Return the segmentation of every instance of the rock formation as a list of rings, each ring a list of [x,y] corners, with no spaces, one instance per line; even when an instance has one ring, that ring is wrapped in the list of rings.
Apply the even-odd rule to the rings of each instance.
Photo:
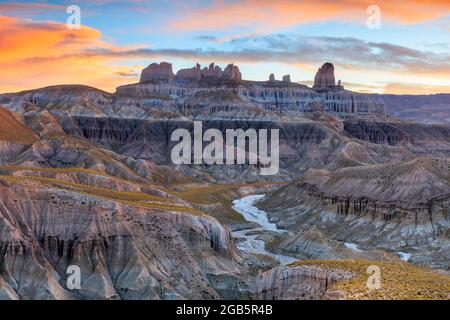
[[[202,75],[201,67],[200,64],[197,63],[195,67],[186,69],[180,69],[177,73],[176,75],[176,79],[193,80],[200,80]]]
[[[224,69],[223,74],[223,76],[224,78],[238,81],[242,80],[242,76],[240,72],[238,67],[233,65],[234,64],[230,64]]]
[[[270,213],[271,221],[278,221],[277,225],[281,228],[308,231],[314,226],[330,239],[346,239],[346,242],[356,243],[367,250],[380,248],[394,252],[408,252],[413,255],[407,262],[426,263],[436,268],[449,269],[450,245],[447,235],[450,225],[447,215],[450,205],[450,185],[441,181],[447,181],[449,161],[445,159],[420,158],[415,160],[371,166],[358,166],[339,169],[333,171],[309,169],[303,176],[263,203],[263,209]],[[345,153],[356,159],[352,145],[347,145]],[[382,237],[367,237],[368,234],[380,234]],[[431,245],[433,250],[425,249]]]
[[[388,113],[396,117],[426,123],[450,123],[450,94],[416,95],[364,94],[345,90],[340,80],[336,81],[333,64],[325,63],[318,71],[312,88],[291,83],[288,75],[283,76],[282,81],[277,81],[273,73],[263,87],[258,82],[248,81],[240,84],[238,90],[239,97],[257,104],[264,104],[264,109],[295,109],[301,112],[322,111],[340,115],[355,115],[359,117],[368,117],[375,116],[384,120]],[[159,64],[155,63],[144,69],[142,73],[140,84],[133,84],[117,88],[117,92],[124,95],[142,98],[149,97],[165,98],[151,103],[160,105],[169,103],[167,98],[175,96],[179,98],[193,94],[199,90],[210,90],[208,86],[201,88],[195,88],[197,81],[202,79],[231,80],[238,82],[243,79],[237,66],[230,64],[223,70],[219,67],[212,64],[202,69],[198,63],[192,68],[180,69],[174,77],[171,68],[171,64],[163,62]],[[48,95],[28,93],[26,102],[35,105],[51,102],[52,98]],[[105,108],[93,108],[87,105],[74,104],[80,114],[99,115]],[[95,100],[102,106],[109,106],[110,101],[102,96]],[[9,105],[10,95],[0,95],[0,104]],[[231,85],[227,90],[232,92],[236,89]],[[106,94],[98,90],[93,95]],[[65,91],[68,87],[56,86]],[[150,80],[161,80],[153,83]],[[68,100],[74,100],[73,96]]]
[[[343,89],[343,88],[340,84],[336,85],[335,77],[334,72],[334,65],[331,63],[327,62],[320,67],[317,72],[314,80],[314,84],[313,89],[316,90],[322,90],[339,89]]]
[[[317,72],[314,81],[314,87],[317,88],[324,88],[333,87],[336,85],[335,82],[334,68],[333,64],[327,62],[320,67]]]
[[[289,83],[291,82],[290,75],[284,75],[282,79],[283,82],[285,83]]]
[[[186,69],[182,69],[178,71],[175,77],[178,80],[191,80],[210,79],[215,80],[224,79],[228,80],[241,81],[242,77],[238,67],[232,64],[227,65],[227,67],[223,70],[218,66],[212,63],[207,67],[201,69],[201,65],[197,63],[195,67]]]
[[[262,274],[258,284],[256,295],[257,299],[266,300],[321,300],[326,294],[328,289],[336,282],[353,278],[351,272],[346,272],[339,270],[328,270],[312,266],[289,267],[285,266],[272,269]]]
[[[51,188],[35,183],[25,187],[12,183],[6,178],[0,178],[1,204],[0,212],[2,233],[0,239],[2,269],[0,273],[0,286],[9,290],[9,296],[25,299],[138,299],[143,296],[149,299],[170,299],[170,297],[208,299],[221,297],[208,282],[208,272],[214,276],[233,273],[232,246],[230,235],[215,219],[170,211],[153,210],[145,207],[126,205],[104,197]],[[64,279],[67,266],[72,264],[78,265],[82,271],[82,289],[78,292],[67,290]],[[119,183],[113,178],[99,178],[93,175],[90,181],[94,183],[112,183],[111,188],[117,192],[117,188],[135,188],[128,182]],[[29,203],[23,211],[14,206]],[[33,227],[46,225],[45,230]],[[79,184],[80,188],[89,188],[88,185]]]
[[[256,299],[281,300],[308,300],[312,299],[323,300],[369,300],[390,299],[394,300],[437,299],[448,299],[448,291],[450,287],[450,277],[430,270],[418,268],[410,264],[398,261],[392,261],[377,260],[376,264],[373,260],[364,259],[338,260],[309,261],[298,261],[288,266],[274,268],[261,274],[257,286]],[[389,285],[385,285],[381,279],[382,290],[368,290],[366,283],[368,276],[367,270],[375,264],[382,270],[382,279],[389,279]],[[415,279],[406,285],[404,278]]]
[[[170,81],[173,79],[174,75],[172,69],[172,64],[170,63],[164,62],[159,63],[161,64],[155,63],[150,64],[147,68],[143,69],[140,80],[141,83],[144,82],[155,80],[161,80]]]

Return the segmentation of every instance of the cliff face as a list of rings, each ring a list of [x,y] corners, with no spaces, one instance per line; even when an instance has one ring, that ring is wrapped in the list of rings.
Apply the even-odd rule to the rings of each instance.
[[[228,108],[247,109],[251,106],[260,108],[270,112],[280,112],[290,114],[318,111],[350,116],[374,116],[384,120],[386,113],[386,108],[383,102],[371,95],[361,94],[343,90],[325,91],[317,92],[305,86],[289,82],[286,77],[285,81],[270,80],[266,82],[260,82],[242,81],[235,83],[190,80],[189,83],[180,80],[169,83],[150,83],[124,86],[117,89],[117,94],[141,98],[161,95],[174,98],[177,105],[187,109],[193,108],[196,104],[206,108],[218,102],[220,107],[228,104]],[[217,102],[214,97],[216,93],[220,93],[220,98]]]
[[[262,205],[270,213],[271,219],[281,227],[300,232],[308,230],[313,226],[332,239],[349,243],[355,243],[366,249],[383,249],[396,252],[404,251],[413,253],[410,262],[425,263],[445,269],[449,269],[450,247],[448,231],[450,227],[449,208],[449,192],[448,161],[441,159],[421,159],[405,163],[341,169],[331,172],[323,170],[311,170],[302,178],[269,197]]]
[[[431,156],[439,156],[446,157],[450,154],[447,149],[447,145],[450,138],[450,127],[442,125],[428,125],[413,123],[402,122],[356,121],[344,121],[344,130],[352,137],[365,141],[378,144],[385,144],[395,146],[403,147],[417,155],[426,157]]]
[[[450,118],[449,114],[450,98],[450,94],[415,95],[394,95],[386,94],[384,95],[380,95],[380,99],[385,103],[389,111],[389,114],[397,118],[408,120],[421,123],[438,124],[448,124]]]
[[[406,151],[386,146],[368,145],[360,145],[352,142],[342,135],[342,131],[332,124],[308,121],[295,123],[285,122],[234,120],[210,120],[202,122],[203,130],[214,128],[219,130],[225,136],[226,129],[278,129],[280,136],[280,171],[278,175],[267,177],[274,180],[283,180],[311,168],[328,168],[332,169],[350,163],[383,163],[393,158],[401,160],[410,158],[411,154]],[[86,139],[102,147],[124,156],[150,161],[158,165],[171,165],[170,153],[175,143],[170,141],[171,133],[178,128],[185,128],[193,133],[193,121],[156,121],[102,118],[75,117],[73,118],[64,118],[62,122],[64,130],[68,135]],[[247,165],[238,166],[216,165],[214,166],[183,166],[176,168],[190,176],[206,173],[218,181],[225,179],[229,181],[255,181],[258,177],[254,167]]]
[[[426,269],[422,269],[410,264],[399,261],[373,261],[362,259],[351,259],[349,260],[326,260],[316,261],[308,260],[298,261],[286,267],[278,268],[266,272],[261,275],[258,288],[258,297],[267,297],[273,299],[303,300],[307,299],[386,300],[413,300],[434,299],[445,300],[449,298],[450,278],[442,274],[438,274]],[[380,269],[380,289],[369,289],[367,285],[370,272],[374,267]]]
[[[11,94],[0,95],[0,104],[12,111],[19,112],[39,112],[47,110],[56,115],[148,119],[187,118],[196,119],[204,118],[253,119],[275,120],[284,119],[302,119],[311,112],[323,112],[342,117],[374,117],[383,120],[386,114],[385,105],[375,96],[341,90],[328,92],[317,92],[303,85],[284,81],[255,82],[247,81],[235,81],[226,77],[192,79],[176,77],[172,80],[161,80],[166,74],[158,65],[158,72],[153,75],[151,79],[141,83],[118,87],[114,95],[93,88],[78,86],[58,86]],[[230,68],[230,73],[238,72]],[[144,71],[143,77],[148,77]]]
[[[215,219],[204,215],[165,209],[167,200],[160,199],[160,210],[156,204],[120,200],[122,196],[130,198],[130,193],[120,193],[120,187],[114,188],[116,195],[104,193],[100,196],[95,194],[99,189],[89,189],[87,184],[78,185],[70,184],[64,174],[58,173],[58,179],[46,179],[40,176],[31,177],[23,173],[17,176],[0,176],[0,247],[2,254],[0,258],[0,281],[2,285],[0,296],[16,299],[65,299],[78,298],[101,299],[166,299],[181,298],[216,299],[221,297],[236,298],[248,294],[248,288],[239,283],[241,270],[235,260],[237,258],[229,231],[221,226]],[[81,270],[81,290],[68,290],[66,283],[68,265],[78,265]],[[91,182],[105,185],[94,178]],[[145,194],[138,193],[141,198],[145,199]],[[121,186],[128,189],[133,184]],[[224,282],[227,290],[222,289]]]
[[[114,95],[92,88],[80,86],[57,86],[11,94],[0,95],[0,103],[12,111],[27,112],[49,109],[54,113],[76,116],[100,116],[148,119],[176,118],[187,117],[191,118],[216,117],[234,119],[249,119],[256,118],[276,120],[285,117],[303,118],[305,113],[314,112],[326,112],[342,118],[361,118],[384,121],[389,116],[426,123],[447,123],[450,94],[416,95],[365,94],[345,90],[339,81],[335,81],[334,66],[330,63],[326,63],[317,71],[312,88],[292,82],[287,74],[282,81],[277,81],[274,76],[267,81],[244,81],[238,67],[232,64],[227,65],[224,70],[212,63],[207,67],[203,68],[198,64],[192,68],[179,70],[175,76],[171,64],[166,62],[151,64],[142,71],[140,83],[118,87]]]
[[[23,126],[33,129],[35,142],[31,141],[25,145],[19,141],[6,141],[1,143],[0,156],[1,163],[20,164],[65,168],[70,167],[83,167],[131,179],[150,178],[160,165],[171,165],[170,152],[175,143],[170,141],[171,133],[177,128],[186,128],[193,131],[193,122],[189,120],[150,120],[110,117],[66,116],[65,99],[63,104],[49,112],[45,109],[46,105],[37,106],[32,111],[24,112]],[[354,141],[345,136],[339,121],[332,117],[321,116],[316,119],[315,115],[297,122],[279,121],[237,120],[220,119],[203,121],[203,129],[216,128],[224,134],[226,129],[280,129],[280,149],[281,173],[273,179],[283,179],[305,171],[309,168],[323,168],[332,169],[355,164],[382,163],[392,160],[404,160],[413,157],[411,153],[401,148]],[[231,168],[223,166],[184,166],[178,169],[189,175],[194,176],[202,172],[219,179],[240,179],[246,181],[255,181],[258,177],[251,166],[235,166]],[[115,110],[110,105],[102,111]],[[21,137],[21,132],[13,137]],[[57,95],[56,99],[63,99]]]
[[[171,63],[163,62],[159,64],[155,63],[151,64],[142,71],[141,75],[140,82],[145,82],[155,80],[163,80],[170,81],[172,80],[174,76]]]
[[[352,273],[339,270],[328,270],[312,266],[301,266],[293,267],[280,267],[272,269],[259,276],[256,299],[269,300],[318,300],[330,298],[339,298],[339,296],[328,296],[327,292],[335,282],[349,279],[353,277]]]

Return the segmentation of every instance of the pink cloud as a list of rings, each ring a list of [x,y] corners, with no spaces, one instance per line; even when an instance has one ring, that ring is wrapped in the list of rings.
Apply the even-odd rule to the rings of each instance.
[[[405,24],[411,24],[429,21],[450,15],[450,1],[441,2],[429,0],[386,0],[382,1],[362,0],[343,0],[339,1],[329,0],[318,1],[312,0],[280,0],[276,1],[266,0],[252,0],[230,1],[216,0],[208,7],[190,9],[184,8],[183,15],[176,15],[169,25],[171,29],[187,31],[224,30],[237,27],[248,28],[259,31],[268,31],[272,28],[283,28],[295,25],[333,20],[351,22],[364,23],[369,15],[365,12],[369,6],[375,4],[380,7],[383,19],[394,22]]]

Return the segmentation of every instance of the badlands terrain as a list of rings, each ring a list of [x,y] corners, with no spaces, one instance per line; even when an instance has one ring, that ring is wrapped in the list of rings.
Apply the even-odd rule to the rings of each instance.
[[[278,81],[271,74],[266,81],[244,81],[238,67],[231,64],[223,69],[213,64],[204,68],[199,65],[173,73],[171,63],[152,64],[142,71],[141,82],[120,87],[113,94],[81,85],[57,86],[0,95],[0,299],[450,299],[450,127],[440,112],[447,113],[450,106],[450,95],[408,96],[365,94],[348,91],[335,78],[333,65],[327,62],[318,71],[312,88],[291,82],[288,74]],[[171,160],[171,133],[179,127],[193,132],[193,121],[203,121],[203,129],[280,129],[280,170],[273,176],[260,176],[256,165],[174,165]],[[72,265],[80,266],[82,288],[72,291],[67,285],[67,268]],[[369,265],[378,265],[381,270],[381,289],[369,290],[366,286]],[[250,195],[261,195],[248,202]]]

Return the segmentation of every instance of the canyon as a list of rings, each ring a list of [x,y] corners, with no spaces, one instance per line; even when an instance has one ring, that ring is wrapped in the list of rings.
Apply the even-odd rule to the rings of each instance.
[[[237,65],[229,64],[223,69],[213,64],[203,68],[199,65],[173,73],[171,63],[152,63],[142,71],[141,82],[118,87],[113,94],[82,85],[57,86],[0,95],[0,299],[321,299],[418,298],[417,291],[426,290],[427,299],[448,299],[450,260],[450,161],[450,128],[445,122],[415,121],[397,116],[411,110],[424,110],[450,105],[450,95],[422,96],[402,96],[367,94],[349,91],[335,77],[333,64],[325,63],[318,71],[312,88],[291,81],[288,74],[280,81],[271,76],[268,81],[244,81]],[[212,128],[226,137],[226,130],[279,130],[279,171],[272,175],[260,175],[259,164],[245,162],[233,165],[206,163],[174,164],[170,154],[177,142],[170,138],[178,128],[194,138],[196,121],[202,121],[201,134]],[[380,265],[386,275],[386,287],[376,295],[365,291],[365,269],[372,264]],[[66,285],[68,265],[78,265],[82,273],[81,290],[70,290]],[[265,250],[248,250],[255,243]],[[407,262],[402,260],[400,253],[408,255]],[[421,280],[411,281],[411,275]]]

